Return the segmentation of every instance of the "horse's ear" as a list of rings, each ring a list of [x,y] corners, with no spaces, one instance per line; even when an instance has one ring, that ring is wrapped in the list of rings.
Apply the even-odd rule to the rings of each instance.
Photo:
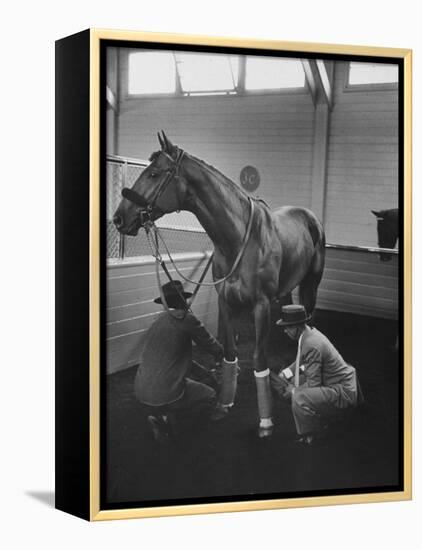
[[[381,218],[382,220],[383,216],[381,211],[377,211],[371,210],[371,211],[377,218]]]
[[[175,147],[167,137],[164,131],[162,129],[162,136],[164,141],[165,147],[162,149],[171,156],[175,149]]]
[[[157,132],[158,139],[162,150],[164,151],[165,149],[165,145],[164,141],[159,132]]]

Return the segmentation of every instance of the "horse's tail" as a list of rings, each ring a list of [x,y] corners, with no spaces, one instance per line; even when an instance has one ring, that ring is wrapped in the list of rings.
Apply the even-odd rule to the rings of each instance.
[[[326,242],[324,229],[322,224],[315,214],[310,210],[305,208],[301,210],[304,215],[305,219],[305,223],[307,227],[313,243],[316,252],[325,253],[325,246]]]
[[[308,218],[308,229],[312,239],[315,248],[321,247],[325,248],[325,233],[322,224],[315,215],[312,214],[312,218]]]
[[[324,268],[325,260],[325,247],[326,243],[325,232],[322,224],[318,218],[311,212],[311,216],[308,220],[308,227],[314,246],[315,250],[312,267],[315,273],[319,273],[321,277]]]
[[[316,216],[311,211],[306,210],[307,227],[314,246],[314,252],[311,259],[308,271],[304,278],[299,285],[299,295],[300,301],[305,307],[309,314],[313,313],[316,303],[318,287],[322,278],[325,264],[325,233],[322,224]]]

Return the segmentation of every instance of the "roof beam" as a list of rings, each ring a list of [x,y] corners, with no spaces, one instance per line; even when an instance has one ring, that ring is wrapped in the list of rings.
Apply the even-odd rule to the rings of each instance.
[[[307,81],[311,94],[314,105],[315,106],[320,103],[325,103],[331,110],[333,106],[332,75],[333,74],[331,61],[328,70],[325,62],[321,60],[307,59],[302,59],[302,63]]]

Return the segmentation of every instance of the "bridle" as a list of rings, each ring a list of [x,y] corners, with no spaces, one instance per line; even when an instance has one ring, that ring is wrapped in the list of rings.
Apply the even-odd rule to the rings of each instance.
[[[164,192],[171,181],[179,178],[179,172],[181,163],[185,154],[185,153],[182,149],[178,149],[176,159],[174,159],[167,153],[161,150],[161,154],[165,155],[171,162],[171,167],[165,171],[166,175],[157,187],[151,199],[147,201],[134,191],[128,188],[123,188],[121,193],[124,198],[136,204],[140,208],[139,213],[141,220],[141,226],[144,226],[149,223],[153,223],[152,214],[158,200]],[[178,196],[178,208],[175,210],[180,211],[180,201]]]

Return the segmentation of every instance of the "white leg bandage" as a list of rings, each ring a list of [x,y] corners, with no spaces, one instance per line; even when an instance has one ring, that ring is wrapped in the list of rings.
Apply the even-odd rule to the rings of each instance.
[[[273,426],[272,417],[272,400],[269,377],[270,371],[267,369],[263,371],[254,371],[256,383],[257,391],[258,408],[260,419],[260,426],[267,428]]]
[[[237,358],[233,361],[228,361],[225,359],[223,359],[222,366],[222,383],[220,388],[219,399],[218,398],[219,403],[225,407],[231,407],[234,403],[237,387],[237,378],[239,369],[238,364]]]

